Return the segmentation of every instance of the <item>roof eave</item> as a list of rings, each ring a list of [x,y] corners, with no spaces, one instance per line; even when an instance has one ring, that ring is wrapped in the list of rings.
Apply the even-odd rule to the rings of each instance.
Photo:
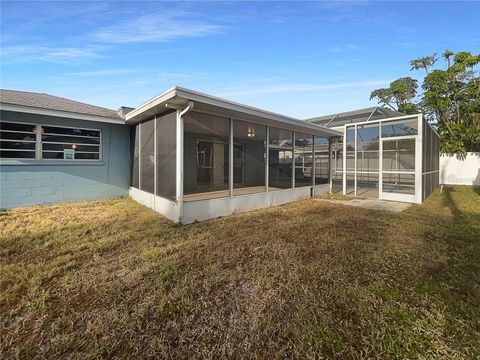
[[[58,117],[77,119],[81,120],[103,122],[108,123],[121,124],[125,124],[125,121],[119,117],[118,119],[116,118],[106,117],[97,115],[80,113],[66,111],[60,110],[29,106],[6,103],[0,103],[0,110],[5,111],[19,112],[42,115]]]
[[[257,108],[241,104],[199,92],[176,86],[153,98],[126,115],[126,120],[127,124],[133,124],[152,116],[148,111],[157,107],[161,107],[162,103],[171,102],[181,99],[186,103],[191,101],[232,111],[285,124],[291,127],[296,127],[301,129],[306,132],[309,131],[328,136],[339,136],[338,132],[318,125],[310,124],[306,122],[286,116]],[[148,116],[141,115],[147,113]]]

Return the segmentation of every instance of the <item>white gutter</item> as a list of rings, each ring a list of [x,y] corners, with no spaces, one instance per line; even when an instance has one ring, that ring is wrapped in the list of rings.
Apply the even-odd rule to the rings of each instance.
[[[179,222],[181,222],[183,217],[183,201],[184,196],[183,192],[184,176],[184,121],[183,116],[190,112],[194,107],[194,101],[189,101],[187,107],[182,110],[178,109],[177,108],[176,128],[176,193],[176,201],[178,206],[179,212]],[[165,107],[169,107],[167,103]]]

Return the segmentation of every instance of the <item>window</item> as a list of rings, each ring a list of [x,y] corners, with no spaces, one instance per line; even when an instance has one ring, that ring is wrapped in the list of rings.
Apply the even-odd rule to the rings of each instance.
[[[78,160],[99,160],[100,156],[100,130],[91,130],[72,128],[68,128],[48,126],[41,126],[42,159],[55,159]]]
[[[0,159],[41,160],[41,159],[52,160],[59,159],[66,160],[100,160],[101,134],[101,130],[71,128],[31,124],[7,122],[0,121]]]
[[[2,121],[0,124],[0,159],[36,159],[36,136],[37,126],[30,124],[11,123]]]

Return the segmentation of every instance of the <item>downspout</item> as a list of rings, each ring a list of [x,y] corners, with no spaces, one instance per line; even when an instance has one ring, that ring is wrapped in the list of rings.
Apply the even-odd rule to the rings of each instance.
[[[179,209],[178,216],[178,222],[181,223],[183,218],[183,186],[184,164],[184,123],[183,116],[190,112],[194,107],[193,101],[189,101],[187,107],[182,110],[179,109],[173,106],[166,105],[167,108],[175,108],[177,109],[176,128],[176,195],[176,201]]]

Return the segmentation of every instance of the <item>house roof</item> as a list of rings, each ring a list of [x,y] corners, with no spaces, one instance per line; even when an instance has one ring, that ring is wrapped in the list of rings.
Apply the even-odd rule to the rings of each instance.
[[[13,90],[1,89],[0,94],[1,110],[21,111],[56,116],[63,116],[82,119],[122,123],[125,121],[113,110],[84,103],[48,94]]]
[[[264,123],[268,125],[282,127],[301,132],[307,132],[315,135],[326,136],[336,136],[341,135],[337,131],[313,124],[308,123],[302,120],[290,117],[265,110],[213,96],[181,87],[176,86],[149,100],[132,111],[128,113],[125,117],[127,124],[133,124],[149,118],[170,108],[178,108],[182,109],[187,107],[189,102],[193,102],[194,106],[193,111],[197,110],[203,112],[226,116],[248,121]]]
[[[391,118],[402,116],[406,114],[381,107],[370,107],[366,108],[352,111],[322,116],[308,119],[306,119],[307,122],[331,128],[339,127],[348,124],[356,123],[360,122]]]

